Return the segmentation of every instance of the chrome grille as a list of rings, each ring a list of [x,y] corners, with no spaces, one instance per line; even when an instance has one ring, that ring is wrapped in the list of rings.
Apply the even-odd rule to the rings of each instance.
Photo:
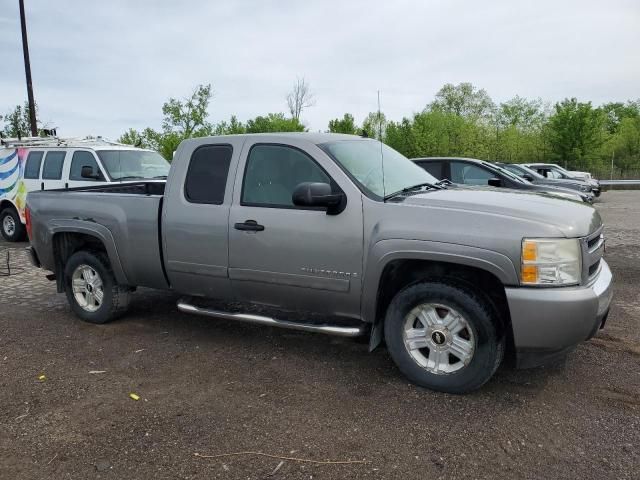
[[[583,284],[588,283],[600,272],[600,261],[603,255],[605,242],[602,225],[597,230],[586,237],[582,238],[581,241],[583,265],[582,274]]]

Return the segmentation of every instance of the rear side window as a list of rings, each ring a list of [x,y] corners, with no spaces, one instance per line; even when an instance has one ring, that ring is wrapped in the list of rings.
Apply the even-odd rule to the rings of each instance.
[[[51,151],[46,154],[42,175],[43,179],[57,180],[61,179],[64,161],[67,152],[61,151]]]
[[[423,162],[418,161],[417,164],[426,171],[439,180],[444,179],[443,170],[443,162],[437,161],[421,161]]]
[[[185,182],[184,190],[186,199],[191,203],[212,204],[218,205],[223,203],[229,168],[233,150],[230,145],[205,145],[197,148],[192,154]]]
[[[44,152],[30,152],[28,156],[25,168],[24,179],[39,179],[42,160]]]
[[[85,151],[76,151],[73,155],[69,175],[69,180],[84,181],[104,181],[104,177],[103,177],[96,160],[92,153]],[[88,166],[92,167],[94,173],[101,176],[97,179],[83,178],[81,174],[82,168],[84,166]]]

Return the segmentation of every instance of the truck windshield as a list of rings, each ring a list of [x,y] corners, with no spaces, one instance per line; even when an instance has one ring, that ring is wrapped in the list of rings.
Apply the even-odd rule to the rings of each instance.
[[[360,139],[356,140],[346,140],[326,143],[319,146],[340,165],[359,186],[366,193],[380,199],[389,194],[400,191],[405,188],[424,183],[438,183],[437,179],[395,150],[373,139]]]
[[[168,175],[170,165],[162,156],[155,152],[144,150],[99,150],[97,153],[103,165],[106,169],[110,177],[115,181],[133,179],[152,179],[156,178],[163,179]]]

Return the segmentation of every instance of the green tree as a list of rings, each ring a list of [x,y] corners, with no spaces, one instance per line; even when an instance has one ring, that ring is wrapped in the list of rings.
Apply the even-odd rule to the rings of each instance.
[[[329,121],[328,128],[330,133],[356,134],[358,133],[354,118],[351,114],[345,113],[342,119],[337,118]]]
[[[198,137],[209,135],[212,130],[211,124],[207,121],[208,113],[208,108],[213,95],[210,84],[205,85],[198,85],[189,97],[182,99],[171,98],[163,105],[162,110],[164,116],[162,127],[164,132],[175,132],[185,138]]]
[[[125,144],[133,145],[137,147],[146,148],[149,146],[146,139],[143,134],[132,128],[131,128],[120,136],[117,140],[117,142]]]
[[[224,135],[239,134],[246,133],[246,127],[243,123],[239,121],[235,115],[232,115],[229,122],[223,121],[217,124],[216,125],[213,130],[213,134],[218,135]]]
[[[604,132],[604,114],[601,110],[592,108],[591,102],[578,102],[576,98],[570,98],[557,103],[554,108],[554,112],[549,119],[550,142],[553,154],[557,160],[563,163],[570,168],[583,168],[588,167],[590,162],[597,156],[598,150],[605,141]]]
[[[370,112],[363,122],[362,128],[363,132],[366,136],[370,138],[374,138],[380,140],[384,139],[388,122],[384,113],[382,112]]]
[[[2,131],[2,135],[6,137],[26,137],[31,136],[30,119],[30,111],[28,102],[24,102],[24,106],[16,105],[14,109],[6,113],[6,115],[0,117],[4,124]],[[38,119],[37,122],[38,135],[43,136],[45,127]],[[36,114],[38,110],[38,108],[36,104]]]
[[[157,131],[151,128],[147,128],[141,132],[130,129],[118,139],[119,142],[142,146],[156,150],[165,158],[171,162],[174,153],[181,141],[187,138],[206,136],[212,134],[213,126],[207,121],[209,104],[213,95],[210,84],[206,85],[198,85],[189,97],[182,99],[171,98],[162,105],[163,118],[161,131]]]
[[[604,121],[607,132],[611,134],[616,134],[621,123],[626,118],[636,118],[640,117],[640,99],[633,101],[629,101],[625,103],[621,102],[613,102],[604,104],[600,108],[603,112],[605,116],[605,120]]]
[[[434,101],[428,105],[428,109],[449,113],[463,117],[476,117],[474,118],[488,117],[494,106],[493,102],[487,92],[483,89],[478,89],[470,83],[462,83],[455,85],[447,83],[436,93]]]
[[[246,133],[252,133],[285,132],[301,132],[305,131],[305,127],[295,118],[286,118],[283,113],[270,113],[265,116],[259,116],[254,119],[248,120],[246,124]]]
[[[419,156],[419,154],[415,146],[416,142],[414,136],[413,126],[412,121],[405,117],[399,122],[389,122],[386,129],[384,142],[388,145],[409,158]]]

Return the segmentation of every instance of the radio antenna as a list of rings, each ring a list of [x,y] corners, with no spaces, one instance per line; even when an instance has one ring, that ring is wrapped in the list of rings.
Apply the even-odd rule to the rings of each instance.
[[[377,114],[378,130],[378,139],[380,143],[381,164],[382,176],[383,198],[386,196],[385,180],[384,165],[384,159],[382,139],[382,122],[380,96],[380,92],[378,89],[377,94],[378,110]]]

